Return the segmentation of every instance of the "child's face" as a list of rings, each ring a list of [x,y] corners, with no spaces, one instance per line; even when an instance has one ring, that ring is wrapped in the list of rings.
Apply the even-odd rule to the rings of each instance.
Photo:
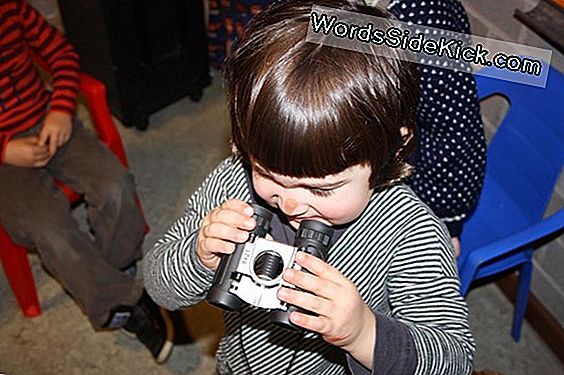
[[[290,224],[297,229],[302,220],[310,219],[320,221],[329,225],[338,225],[348,223],[359,217],[368,204],[371,195],[373,191],[369,186],[369,179],[371,175],[371,167],[362,165],[355,165],[337,174],[327,176],[323,178],[297,178],[281,175],[267,171],[254,161],[252,167],[253,184],[257,194],[271,206],[280,209],[285,215]]]

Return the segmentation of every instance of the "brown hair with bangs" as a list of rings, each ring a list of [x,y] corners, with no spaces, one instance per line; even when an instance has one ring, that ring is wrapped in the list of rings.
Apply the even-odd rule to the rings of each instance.
[[[225,73],[234,145],[247,161],[253,160],[269,171],[286,176],[319,178],[338,173],[354,165],[369,165],[372,170],[370,184],[372,188],[389,185],[407,176],[410,170],[407,160],[416,144],[415,112],[419,97],[419,81],[416,65],[398,58],[397,52],[391,49],[389,56],[379,56],[305,42],[313,4],[389,18],[388,12],[340,0],[307,1],[291,0],[279,2],[253,18],[234,52],[227,62]],[[402,126],[408,130],[407,135],[401,133]]]

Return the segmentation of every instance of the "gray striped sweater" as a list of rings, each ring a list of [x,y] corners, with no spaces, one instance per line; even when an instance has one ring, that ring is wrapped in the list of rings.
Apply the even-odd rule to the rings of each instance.
[[[362,215],[347,228],[330,249],[328,262],[354,282],[364,300],[375,313],[377,324],[373,371],[365,369],[345,352],[326,343],[316,334],[308,333],[303,336],[277,327],[268,322],[268,311],[244,307],[240,313],[225,312],[225,332],[216,355],[218,372],[224,374],[280,375],[285,374],[426,374],[467,374],[471,372],[474,349],[474,341],[469,327],[467,307],[459,292],[459,284],[449,236],[443,225],[407,186],[399,185],[374,193]],[[157,303],[171,310],[188,307],[202,301],[211,284],[214,273],[201,264],[194,253],[199,225],[206,214],[228,199],[236,198],[249,202],[251,193],[243,161],[235,154],[221,163],[206,179],[188,201],[185,213],[156,244],[144,258],[145,282],[147,290]]]

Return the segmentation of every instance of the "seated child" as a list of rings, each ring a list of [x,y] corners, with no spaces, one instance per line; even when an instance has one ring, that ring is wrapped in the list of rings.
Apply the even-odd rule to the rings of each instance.
[[[283,301],[314,313],[291,312],[290,321],[306,333],[293,332],[269,323],[269,311],[245,305],[240,312],[225,312],[225,332],[216,355],[218,374],[470,374],[475,346],[467,319],[467,307],[459,291],[459,283],[449,234],[443,224],[402,181],[411,171],[406,161],[417,140],[414,116],[419,98],[417,66],[400,59],[399,51],[390,49],[389,56],[376,56],[306,42],[312,3],[301,0],[282,1],[254,18],[226,67],[226,73],[234,152],[216,168],[188,201],[186,212],[145,257],[145,283],[150,296],[167,309],[187,308],[204,300],[222,255],[234,252],[236,243],[246,242],[255,223],[249,202],[257,202],[275,213],[270,234],[275,241],[293,244],[296,229],[304,219],[313,219],[333,227],[335,232],[326,262],[300,251],[295,261],[310,273],[287,269],[283,273],[284,280],[300,289],[280,288],[277,296]],[[324,0],[315,4],[385,17],[388,13],[339,0]]]
[[[172,349],[172,333],[157,306],[146,293],[140,280],[132,277],[142,253],[144,219],[137,205],[133,178],[110,150],[84,128],[74,115],[80,80],[79,57],[67,39],[24,0],[5,0],[0,3],[0,222],[15,244],[36,248],[43,265],[82,308],[96,330],[122,328],[132,333],[143,343],[159,363],[164,362]],[[55,184],[56,178],[84,196],[92,238],[88,232],[82,230],[72,215],[69,200]],[[52,78],[52,91],[48,90],[34,64],[32,52],[44,61]]]

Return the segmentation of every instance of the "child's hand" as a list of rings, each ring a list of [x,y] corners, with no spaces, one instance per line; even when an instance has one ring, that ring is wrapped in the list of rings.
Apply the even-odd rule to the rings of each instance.
[[[47,145],[40,146],[38,142],[38,137],[34,135],[9,140],[5,147],[4,163],[19,167],[32,168],[38,168],[46,166],[51,158],[51,156]]]
[[[335,268],[315,257],[300,251],[296,257],[297,263],[312,273],[308,273],[291,269],[285,269],[283,276],[284,280],[312,294],[288,288],[281,288],[278,294],[279,298],[288,303],[318,314],[318,316],[309,315],[299,312],[292,312],[289,319],[296,325],[321,334],[324,340],[347,351],[368,368],[372,368],[372,359],[375,341],[375,316],[362,299],[355,285]]]
[[[218,267],[222,254],[231,254],[235,249],[235,244],[245,242],[249,236],[249,231],[255,227],[256,223],[252,216],[254,212],[250,205],[242,201],[233,199],[225,202],[219,207],[209,212],[204,219],[200,228],[197,245],[197,254],[201,262],[207,267],[214,270]]]
[[[72,132],[72,116],[66,113],[57,111],[51,111],[46,115],[39,137],[39,145],[41,146],[48,145],[50,155],[53,156],[58,148],[65,144],[70,139]]]

